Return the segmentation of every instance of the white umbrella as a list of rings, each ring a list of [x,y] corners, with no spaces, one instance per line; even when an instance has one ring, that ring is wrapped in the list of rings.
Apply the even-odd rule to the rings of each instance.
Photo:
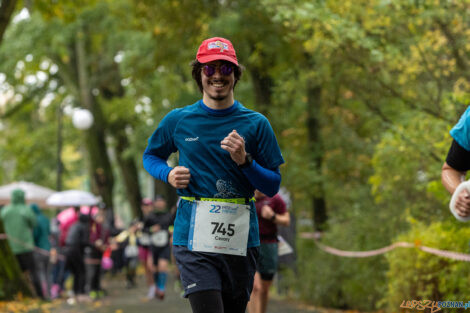
[[[13,190],[20,189],[25,192],[25,198],[27,202],[32,203],[36,203],[41,206],[44,206],[47,198],[55,192],[54,190],[32,183],[23,181],[15,182],[0,187],[0,204],[7,204],[10,202],[11,194]]]
[[[69,190],[65,191],[57,192],[47,198],[46,203],[51,206],[70,206],[91,205],[95,205],[99,203],[99,199],[89,192],[78,190]]]

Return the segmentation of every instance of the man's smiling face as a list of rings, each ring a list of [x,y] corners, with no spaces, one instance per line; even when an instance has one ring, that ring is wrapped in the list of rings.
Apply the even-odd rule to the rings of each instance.
[[[223,101],[229,97],[233,96],[233,90],[235,82],[234,74],[233,69],[229,75],[223,75],[220,68],[222,65],[235,66],[229,62],[221,61],[214,61],[205,64],[216,68],[215,72],[211,76],[207,76],[203,67],[201,75],[201,79],[204,93],[206,95],[211,99],[217,101]]]

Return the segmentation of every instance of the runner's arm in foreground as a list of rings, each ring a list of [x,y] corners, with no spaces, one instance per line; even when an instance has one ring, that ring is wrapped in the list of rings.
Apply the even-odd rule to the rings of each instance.
[[[441,181],[445,188],[452,194],[453,194],[462,181],[464,181],[468,166],[467,163],[470,156],[470,152],[466,150],[462,147],[454,140],[450,149],[449,150],[446,161],[443,165],[441,173]],[[467,190],[463,190],[458,196],[455,206],[455,210],[458,215],[462,217],[466,217],[470,215],[470,196]]]
[[[143,164],[145,169],[154,177],[158,179],[171,185],[176,188],[181,189],[187,188],[190,180],[190,173],[189,169],[183,166],[177,166],[174,168],[168,166],[166,160],[153,154],[147,149],[146,149],[143,156]]]
[[[449,132],[453,140],[441,172],[441,178],[443,186],[452,194],[454,194],[457,188],[465,179],[465,175],[468,170],[470,170],[470,105],[461,116],[458,122]],[[453,209],[451,208],[457,217],[465,218],[470,216],[470,194],[465,190],[464,190],[453,197]]]

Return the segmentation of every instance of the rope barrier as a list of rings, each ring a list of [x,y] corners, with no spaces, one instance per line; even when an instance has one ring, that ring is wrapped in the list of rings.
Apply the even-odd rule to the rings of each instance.
[[[313,239],[315,243],[321,250],[334,255],[344,257],[362,258],[380,255],[384,254],[397,248],[416,248],[424,252],[438,256],[460,261],[470,262],[470,254],[463,253],[445,250],[442,250],[407,242],[398,242],[385,247],[373,250],[363,251],[349,251],[337,249],[323,244],[319,242],[321,235],[318,233],[300,233],[300,237],[304,239]]]
[[[465,262],[470,262],[470,254],[432,248],[430,247],[414,244],[407,242],[398,242],[382,248],[365,251],[349,251],[337,249],[323,244],[319,242],[321,235],[318,233],[300,233],[300,238],[307,239],[313,239],[315,243],[321,250],[336,256],[356,258],[365,258],[384,254],[397,248],[417,248],[424,252],[442,257]],[[47,250],[32,246],[25,243],[4,233],[0,233],[0,240],[8,239],[13,241],[28,248],[32,248],[37,252],[47,256],[52,254]],[[85,262],[88,264],[100,264],[101,259],[85,258]],[[61,254],[57,254],[57,257],[62,260],[65,260],[65,256]]]

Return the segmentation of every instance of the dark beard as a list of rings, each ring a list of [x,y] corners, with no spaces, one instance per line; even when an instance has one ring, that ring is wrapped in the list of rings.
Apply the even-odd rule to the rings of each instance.
[[[217,101],[221,101],[227,98],[227,96],[221,96],[223,95],[217,96],[213,96],[209,95],[210,98]]]

